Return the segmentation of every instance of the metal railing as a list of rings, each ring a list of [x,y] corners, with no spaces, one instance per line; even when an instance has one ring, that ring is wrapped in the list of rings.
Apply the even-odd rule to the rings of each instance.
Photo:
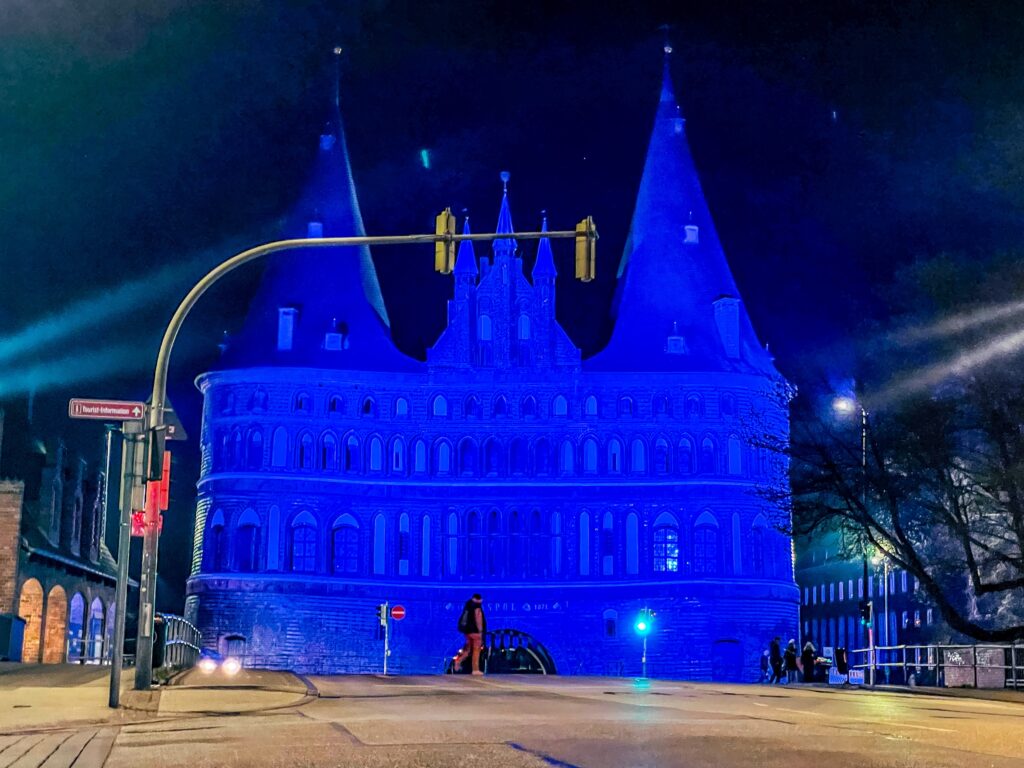
[[[188,668],[193,666],[197,663],[201,649],[201,634],[197,628],[181,616],[163,613],[158,615],[164,620],[164,648],[162,669],[177,668]]]
[[[868,681],[873,667],[875,684],[946,687],[959,687],[1024,690],[1024,644],[936,644],[932,645],[902,645],[855,649],[849,652],[851,668],[864,670]]]

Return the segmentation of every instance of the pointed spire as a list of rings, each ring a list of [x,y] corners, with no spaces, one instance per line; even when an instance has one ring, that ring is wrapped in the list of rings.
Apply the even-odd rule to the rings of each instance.
[[[733,343],[725,344],[715,319],[714,303],[722,296],[739,296],[708,207],[686,137],[684,121],[672,85],[670,69],[671,45],[666,45],[659,101],[628,238],[618,272],[615,327],[608,347],[594,359],[595,367],[616,365],[625,370],[664,370],[684,367],[701,370],[735,369],[745,365],[766,372],[772,368],[741,305],[736,320],[739,356],[731,355]],[[685,338],[686,354],[667,354],[669,335]]]
[[[511,233],[514,231],[512,223],[508,200],[508,194],[507,185],[511,174],[507,171],[503,171],[500,175],[503,185],[503,196],[496,228],[495,233]],[[495,252],[502,250],[506,250],[510,252],[514,252],[517,246],[516,240],[510,238],[496,239],[493,245]]]
[[[538,278],[553,278],[557,276],[557,272],[555,266],[549,238],[540,238],[538,247],[537,256],[532,272],[532,276],[535,282]],[[542,211],[543,216],[541,232],[547,232],[548,230],[546,211]]]
[[[472,241],[467,240],[460,242],[456,262],[454,269],[455,274],[470,275],[476,276],[479,272]],[[470,234],[469,216],[466,216],[463,229],[463,234]]]

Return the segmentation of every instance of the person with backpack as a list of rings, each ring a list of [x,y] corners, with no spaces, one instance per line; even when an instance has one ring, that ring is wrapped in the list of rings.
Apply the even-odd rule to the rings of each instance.
[[[770,643],[769,648],[769,661],[771,669],[771,675],[769,681],[770,684],[781,683],[783,678],[783,657],[781,649],[781,637],[775,636]]]
[[[457,625],[458,631],[464,635],[465,643],[463,647],[453,660],[453,672],[459,672],[463,663],[467,657],[471,657],[471,664],[472,674],[478,676],[484,675],[479,668],[479,659],[482,648],[482,641],[483,635],[486,631],[486,621],[482,607],[482,595],[474,594],[465,604]]]

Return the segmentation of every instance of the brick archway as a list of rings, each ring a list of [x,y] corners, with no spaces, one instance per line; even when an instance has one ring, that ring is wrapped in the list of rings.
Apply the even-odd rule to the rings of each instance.
[[[50,591],[47,597],[45,609],[45,626],[42,658],[42,662],[48,664],[59,664],[65,661],[68,608],[68,602],[65,590],[59,585],[55,585]]]
[[[21,587],[18,608],[18,615],[25,620],[21,659],[22,663],[37,663],[40,659],[40,646],[42,634],[43,608],[43,590],[39,581],[33,578],[25,581]]]

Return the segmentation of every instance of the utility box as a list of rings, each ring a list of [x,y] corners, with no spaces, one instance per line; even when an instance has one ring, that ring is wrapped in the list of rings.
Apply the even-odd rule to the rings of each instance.
[[[21,662],[25,621],[22,617],[11,614],[0,614],[0,660],[15,661]]]

